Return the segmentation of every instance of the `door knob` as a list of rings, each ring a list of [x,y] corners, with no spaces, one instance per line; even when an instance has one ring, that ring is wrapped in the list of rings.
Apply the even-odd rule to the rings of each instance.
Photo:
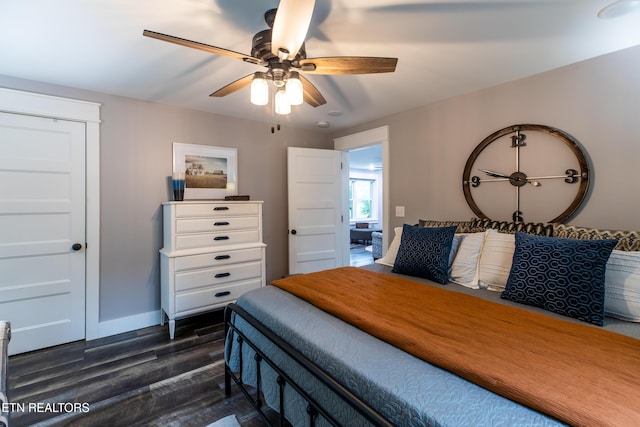
[[[82,244],[78,243],[74,243],[72,246],[72,249],[75,251],[80,251],[78,250],[82,249]]]
[[[296,235],[297,233],[298,232],[294,229],[290,231],[292,232],[291,233],[292,235]]]

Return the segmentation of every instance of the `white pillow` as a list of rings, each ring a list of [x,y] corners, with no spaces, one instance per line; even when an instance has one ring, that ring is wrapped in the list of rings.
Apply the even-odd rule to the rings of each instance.
[[[605,315],[627,321],[636,322],[640,322],[640,252],[631,252],[615,250],[611,254],[606,266],[605,279]]]
[[[388,249],[385,255],[381,258],[374,261],[377,263],[393,267],[398,251],[400,245],[403,227],[397,227],[393,229],[395,234],[393,240]]]
[[[453,283],[474,289],[478,289],[478,262],[485,236],[485,232],[478,232],[476,233],[461,233],[462,239],[450,269],[450,279]]]
[[[486,234],[484,243],[480,257],[478,271],[480,287],[495,291],[504,291],[511,268],[513,256],[515,249],[515,234],[500,233],[494,229],[489,229]]]

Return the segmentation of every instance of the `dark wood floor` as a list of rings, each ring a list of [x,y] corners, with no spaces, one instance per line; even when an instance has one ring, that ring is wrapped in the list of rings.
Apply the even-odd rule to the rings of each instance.
[[[11,426],[159,426],[202,427],[234,413],[242,427],[263,426],[262,422],[234,385],[232,397],[226,399],[223,391],[224,364],[223,360],[224,340],[223,311],[218,311],[177,321],[175,339],[170,341],[167,326],[156,326],[87,342],[81,341],[10,357],[8,366],[9,398],[12,405]],[[351,252],[351,265],[359,266],[373,262],[371,252],[365,250],[365,245],[353,245]]]
[[[263,424],[234,385],[232,397],[225,399],[223,387],[224,369],[223,359],[224,331],[222,310],[178,321],[174,340],[170,340],[167,326],[157,326],[87,342],[82,341],[9,357],[9,398],[12,404],[11,426],[161,426],[202,427],[233,413],[243,427],[263,426]],[[79,411],[69,412],[76,403]]]

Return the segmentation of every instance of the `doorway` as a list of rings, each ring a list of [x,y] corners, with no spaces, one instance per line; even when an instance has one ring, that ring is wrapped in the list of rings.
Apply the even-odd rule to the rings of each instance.
[[[382,235],[381,242],[377,241],[376,257],[383,256],[388,246],[388,234],[384,231],[389,229],[389,175],[388,171],[389,155],[388,126],[384,126],[333,140],[334,148],[348,153],[349,172],[343,183],[345,196],[343,212],[343,217],[351,219],[344,222],[344,233],[350,237],[345,240],[349,246],[344,252],[346,255],[343,265],[362,265],[372,263],[374,258],[373,237],[369,234],[379,231]],[[360,195],[354,194],[353,189],[357,190],[360,185]]]
[[[348,151],[349,161],[349,186],[348,196],[349,218],[349,250],[351,266],[360,266],[370,264],[380,255],[374,252],[374,233],[382,233],[382,197],[383,193],[382,186],[383,169],[382,162],[382,144],[375,144],[371,146],[353,149]]]

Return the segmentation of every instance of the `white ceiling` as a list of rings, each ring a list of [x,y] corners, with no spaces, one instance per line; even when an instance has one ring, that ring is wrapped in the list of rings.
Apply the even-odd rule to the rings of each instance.
[[[519,0],[469,1],[317,0],[306,47],[308,57],[337,56],[378,56],[399,58],[396,73],[358,76],[308,76],[329,102],[315,109],[305,104],[293,108],[292,114],[281,118],[281,125],[312,128],[320,121],[329,121],[329,131],[371,120],[439,100],[488,87],[640,44],[640,14],[638,10],[616,19],[597,19],[597,12],[613,0]],[[141,36],[144,28],[249,54],[253,34],[266,28],[262,15],[266,10],[278,6],[276,0],[3,0],[0,4],[0,74],[130,97],[272,123],[271,108],[250,105],[248,88],[223,98],[210,98],[209,94],[234,80],[265,68]]]

